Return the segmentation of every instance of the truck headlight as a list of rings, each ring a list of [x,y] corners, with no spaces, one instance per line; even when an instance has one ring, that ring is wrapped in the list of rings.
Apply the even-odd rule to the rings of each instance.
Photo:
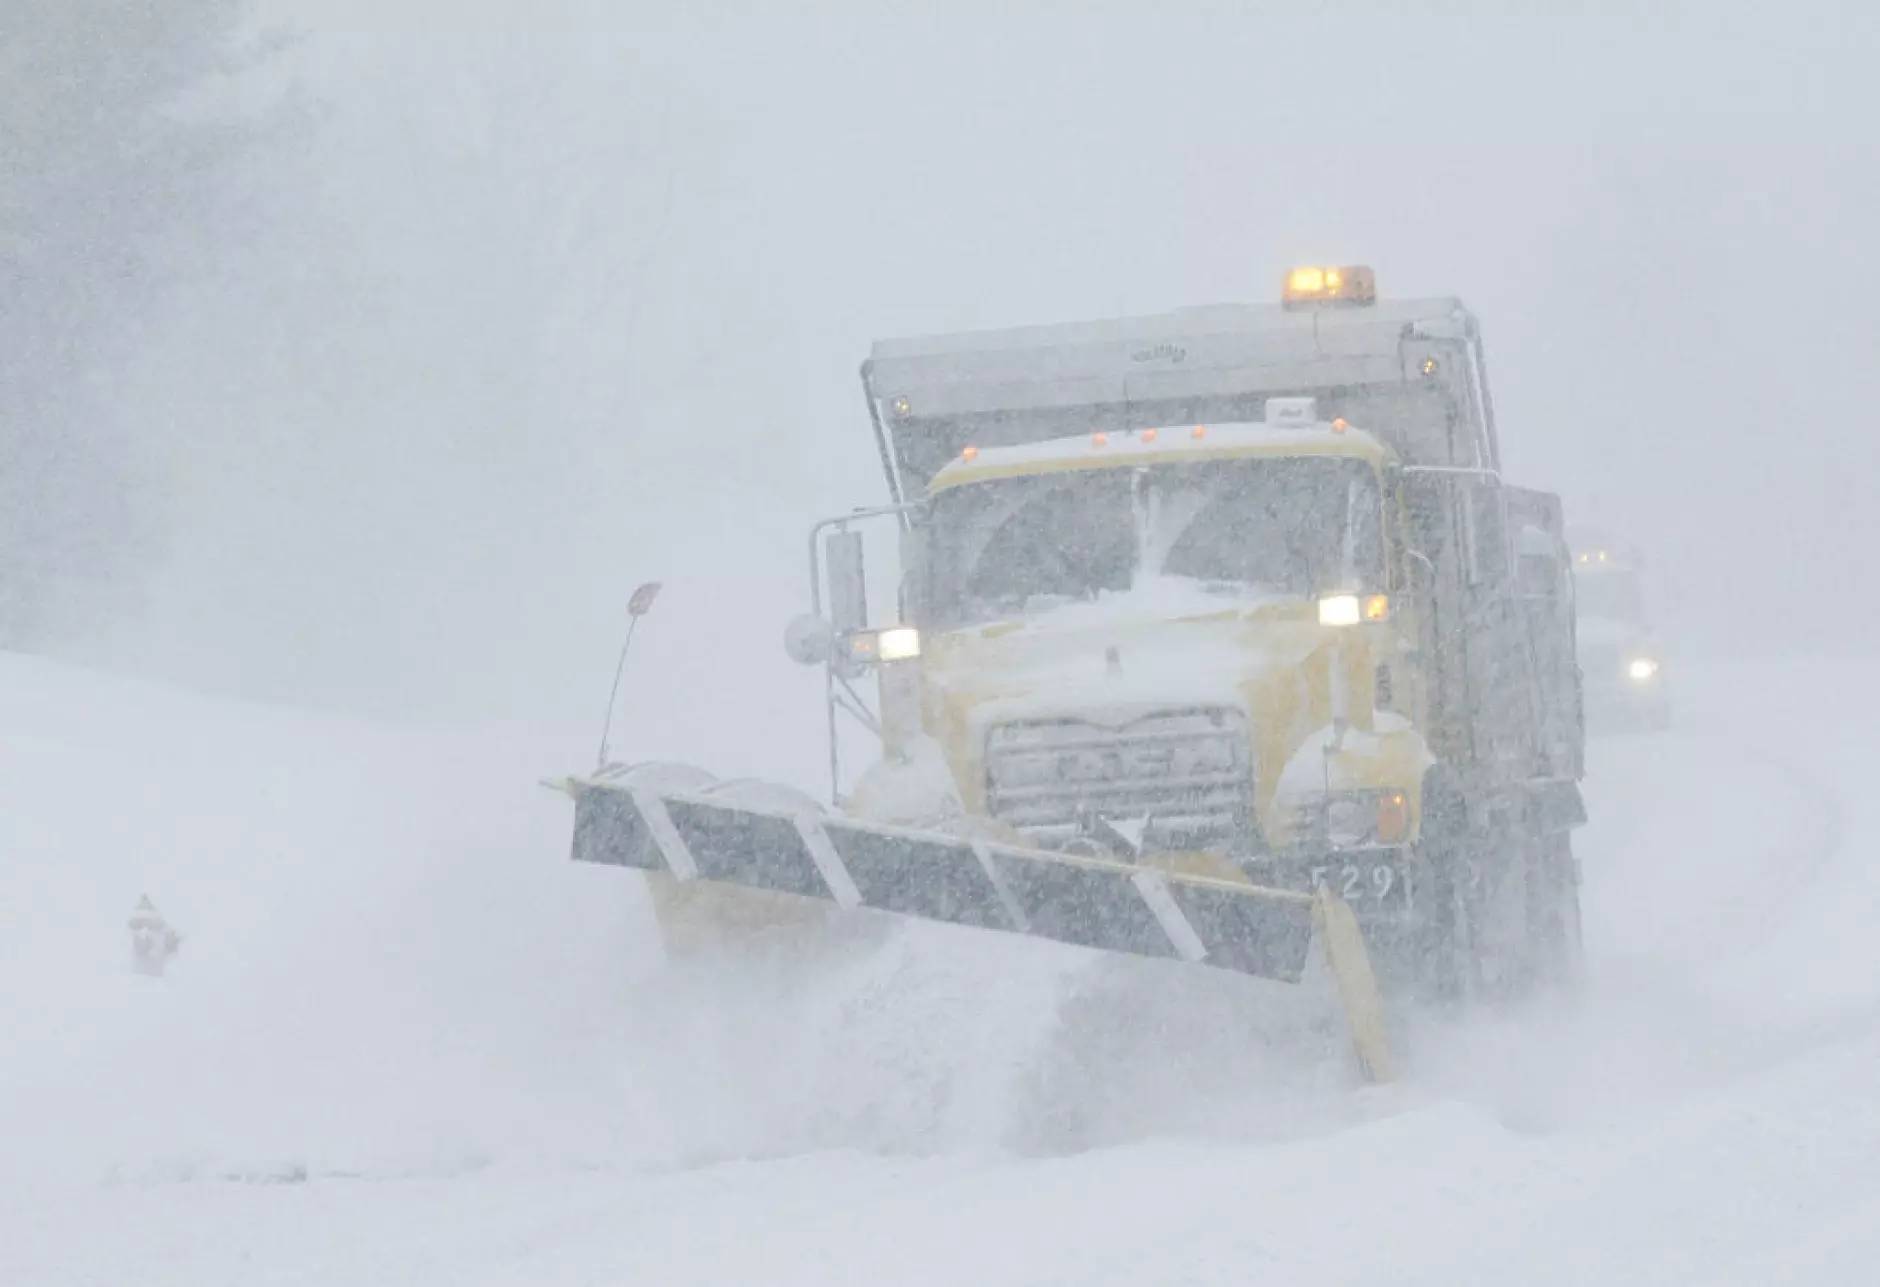
[[[1658,672],[1659,664],[1656,660],[1648,657],[1640,657],[1629,661],[1627,668],[1627,674],[1632,681],[1643,683],[1652,680]]]
[[[1346,627],[1356,625],[1362,622],[1381,622],[1389,618],[1389,596],[1381,594],[1362,596],[1345,594],[1324,597],[1319,600],[1319,621],[1322,626]]]
[[[882,662],[891,662],[915,659],[921,655],[920,636],[918,629],[911,627],[894,627],[881,630],[877,637],[877,655]]]
[[[1360,602],[1357,596],[1348,594],[1324,597],[1319,600],[1319,623],[1323,626],[1343,627],[1357,625],[1361,618]]]
[[[921,655],[920,634],[916,627],[896,626],[875,630],[858,631],[848,636],[849,655],[855,662],[865,665],[878,662],[889,663],[916,659]]]

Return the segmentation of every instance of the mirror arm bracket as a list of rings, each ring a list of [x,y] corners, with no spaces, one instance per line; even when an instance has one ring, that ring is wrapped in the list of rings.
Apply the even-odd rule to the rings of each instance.
[[[823,532],[832,528],[845,531],[849,524],[885,516],[904,516],[926,509],[925,501],[857,509],[847,514],[820,520],[811,527],[808,537],[810,572],[810,598],[812,615],[820,616],[822,612],[820,538]]]

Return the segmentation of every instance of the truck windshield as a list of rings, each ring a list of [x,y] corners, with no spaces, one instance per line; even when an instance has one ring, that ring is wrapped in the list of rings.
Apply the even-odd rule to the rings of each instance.
[[[943,491],[930,511],[929,608],[933,626],[940,629],[1033,613],[1130,589],[1143,576],[1181,578],[1220,595],[1309,597],[1334,588],[1366,589],[1381,585],[1383,564],[1379,493],[1373,471],[1362,462],[1329,457],[1221,461],[1122,469],[1080,470],[979,483]]]

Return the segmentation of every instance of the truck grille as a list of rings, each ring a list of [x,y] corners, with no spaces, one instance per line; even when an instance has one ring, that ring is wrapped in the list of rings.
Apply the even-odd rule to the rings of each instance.
[[[1128,824],[1145,819],[1144,850],[1216,848],[1245,834],[1253,814],[1254,788],[1247,718],[1232,708],[1203,708],[1153,713],[1118,727],[1069,719],[1016,722],[995,727],[988,735],[986,761],[988,808],[991,815],[1041,845],[1058,848],[1091,834],[1099,819]]]

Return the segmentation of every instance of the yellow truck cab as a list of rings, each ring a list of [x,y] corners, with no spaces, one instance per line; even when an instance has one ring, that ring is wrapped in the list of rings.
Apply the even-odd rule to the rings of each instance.
[[[1384,479],[1395,457],[1374,435],[1341,422],[1311,421],[1308,400],[1282,405],[1299,417],[1289,424],[1170,426],[976,451],[942,468],[930,486],[930,541],[920,615],[924,623],[920,733],[938,739],[965,813],[994,820],[1034,845],[1177,860],[1201,871],[1247,870],[1271,854],[1336,834],[1350,852],[1335,877],[1350,899],[1404,898],[1393,864],[1365,861],[1360,846],[1401,844],[1413,835],[1422,774],[1431,759],[1417,728],[1415,684],[1397,685],[1404,668],[1402,623],[1391,619]],[[851,799],[858,812],[871,813],[873,783],[895,771],[892,753]]]

